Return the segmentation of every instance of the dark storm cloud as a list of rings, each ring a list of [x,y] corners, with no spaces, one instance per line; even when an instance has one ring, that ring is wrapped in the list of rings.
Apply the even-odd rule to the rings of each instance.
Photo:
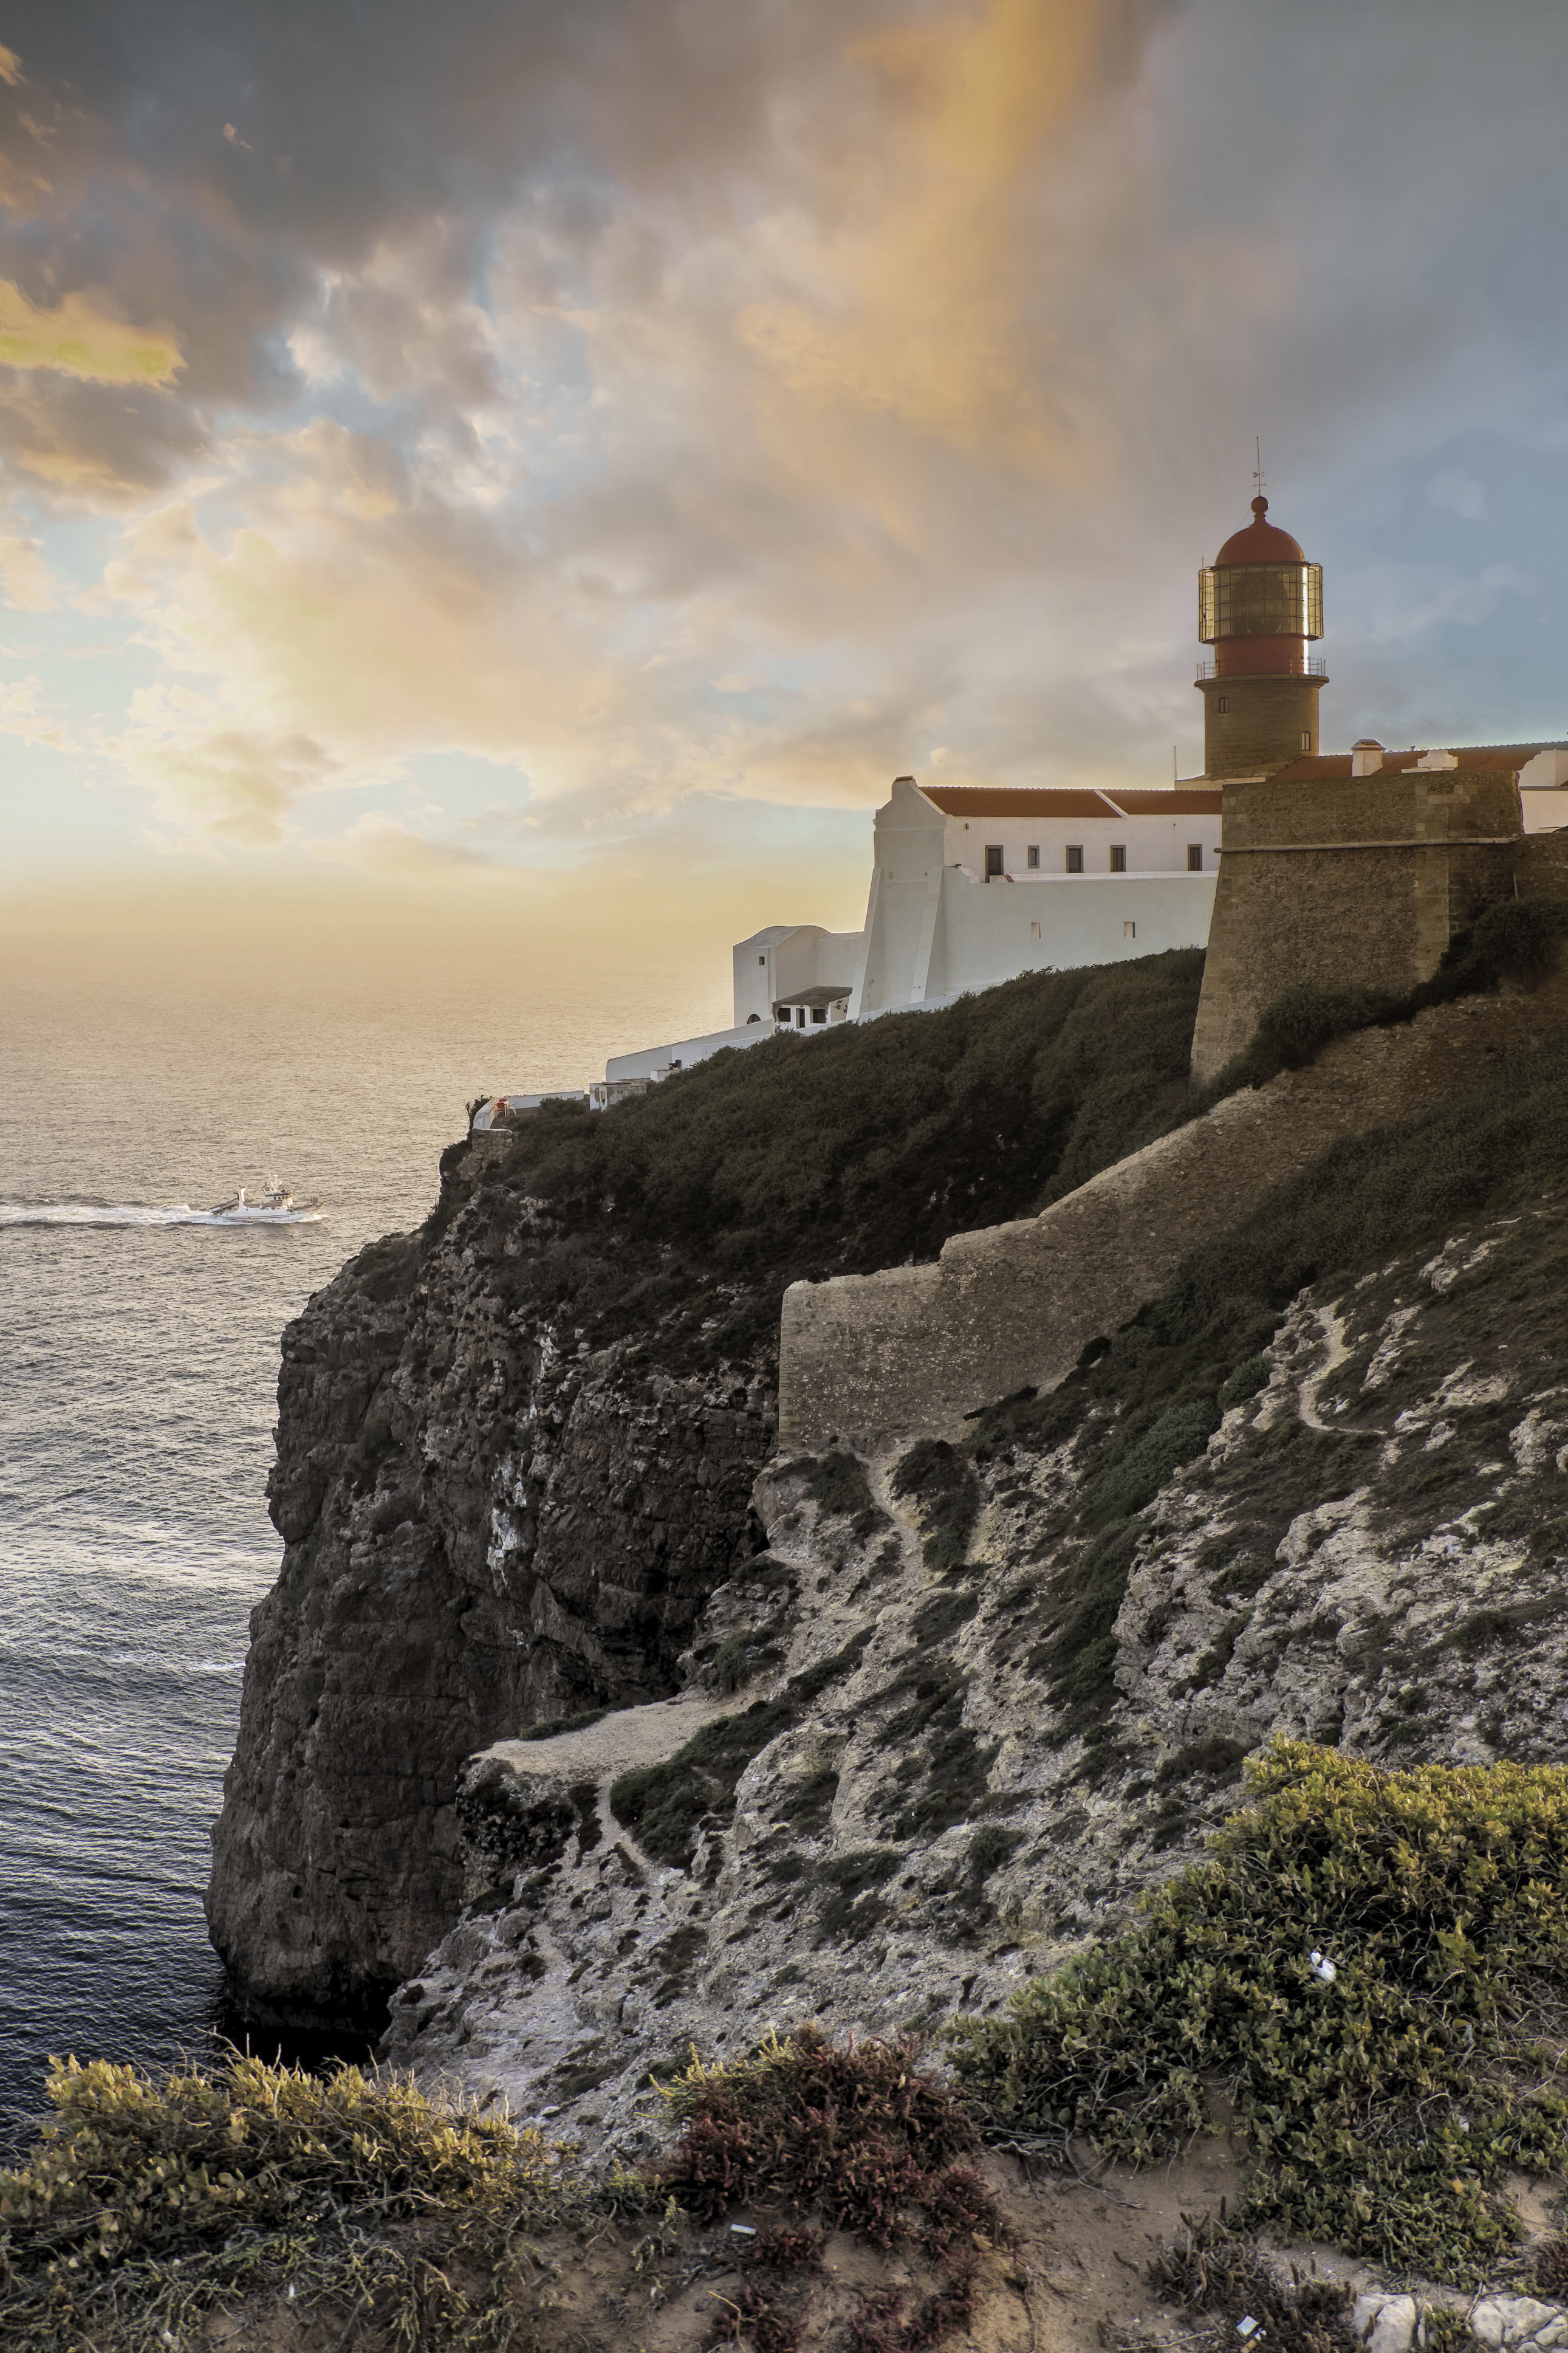
[[[326,273],[356,271],[380,246],[439,227],[433,264],[454,296],[481,277],[493,220],[530,185],[542,194],[563,256],[595,243],[626,182],[684,191],[700,210],[766,155],[775,174],[793,134],[783,96],[839,61],[868,0],[739,6],[730,0],[468,0],[438,8],[428,0],[211,0],[207,3],[28,0],[9,16],[5,36],[21,72],[0,94],[6,211],[0,215],[0,270],[42,311],[75,289],[94,292],[113,316],[172,334],[182,359],[174,402],[131,405],[87,391],[68,400],[21,379],[0,411],[0,437],[20,463],[53,480],[99,496],[116,482],[133,493],[198,448],[216,403],[276,404],[297,385],[282,337]],[[397,354],[411,330],[399,288],[360,293],[347,330],[370,357],[365,379],[396,391]],[[491,390],[482,356],[452,355],[451,405]]]

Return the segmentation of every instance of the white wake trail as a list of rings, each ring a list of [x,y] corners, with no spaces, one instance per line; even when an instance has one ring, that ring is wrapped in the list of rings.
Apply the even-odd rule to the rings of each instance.
[[[259,1225],[293,1226],[322,1221],[322,1212],[308,1209],[259,1209],[201,1210],[185,1204],[164,1207],[132,1205],[26,1205],[0,1203],[0,1227],[33,1225],[100,1228],[188,1226],[234,1228]]]

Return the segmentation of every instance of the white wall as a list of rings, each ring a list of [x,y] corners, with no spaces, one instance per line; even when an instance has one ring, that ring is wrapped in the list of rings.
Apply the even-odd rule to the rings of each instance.
[[[1024,882],[979,881],[961,869],[949,868],[942,877],[941,920],[924,994],[929,997],[990,987],[1026,971],[1109,963],[1207,943],[1217,873],[1043,875]]]
[[[847,993],[856,977],[862,941],[862,933],[831,933],[817,925],[769,926],[735,946],[732,952],[734,1023],[742,1027],[754,1012],[763,1023],[772,1025],[773,1005],[813,987],[843,984]]]
[[[876,812],[872,874],[862,960],[850,1008],[852,1018],[922,999],[937,923],[945,845],[945,819],[910,781],[902,778],[893,784],[891,798]]]
[[[877,815],[873,872],[864,952],[850,1014],[857,1018],[910,1004],[929,1004],[991,986],[1027,970],[1110,962],[1206,943],[1217,876],[1218,817],[1209,812],[963,819],[945,817],[910,781],[900,779]],[[1005,876],[985,881],[984,848],[999,840],[1005,850]],[[1084,848],[1084,873],[1065,872],[1068,845]],[[1188,841],[1204,847],[1205,871],[1186,871]],[[1110,872],[1111,843],[1127,847],[1128,871]],[[1031,841],[1041,847],[1041,867],[1029,870],[1025,853]]]
[[[776,1033],[771,1019],[609,1058],[605,1066],[605,1079],[612,1082],[634,1078],[662,1079],[674,1065],[688,1068],[727,1048],[747,1048]]]

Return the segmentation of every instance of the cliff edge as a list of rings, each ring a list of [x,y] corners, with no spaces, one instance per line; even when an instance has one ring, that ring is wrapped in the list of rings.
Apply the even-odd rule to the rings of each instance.
[[[445,1155],[438,1206],[420,1230],[363,1250],[285,1332],[271,1510],[286,1546],[279,1582],[253,1615],[238,1739],[214,1839],[209,1926],[245,2016],[296,2028],[369,2022],[454,1921],[463,1897],[456,1804],[458,1769],[474,1751],[544,1720],[649,1703],[672,1693],[702,1608],[762,1546],[751,1490],[774,1442],[778,1304],[786,1282],[933,1256],[952,1232],[1028,1211],[1180,1113],[1202,958],[1185,954],[1098,971],[1038,975],[945,1010],[721,1057],[607,1114],[552,1108]]]

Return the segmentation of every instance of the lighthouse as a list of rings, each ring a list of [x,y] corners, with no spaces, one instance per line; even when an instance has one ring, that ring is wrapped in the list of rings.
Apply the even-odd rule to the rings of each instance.
[[[1214,563],[1199,570],[1199,638],[1215,651],[1199,665],[1196,685],[1205,701],[1205,773],[1209,779],[1226,780],[1263,777],[1319,748],[1318,699],[1326,679],[1326,664],[1307,649],[1322,636],[1321,565],[1308,562],[1297,540],[1267,520],[1268,502],[1260,486],[1252,504],[1253,522],[1226,541]]]

